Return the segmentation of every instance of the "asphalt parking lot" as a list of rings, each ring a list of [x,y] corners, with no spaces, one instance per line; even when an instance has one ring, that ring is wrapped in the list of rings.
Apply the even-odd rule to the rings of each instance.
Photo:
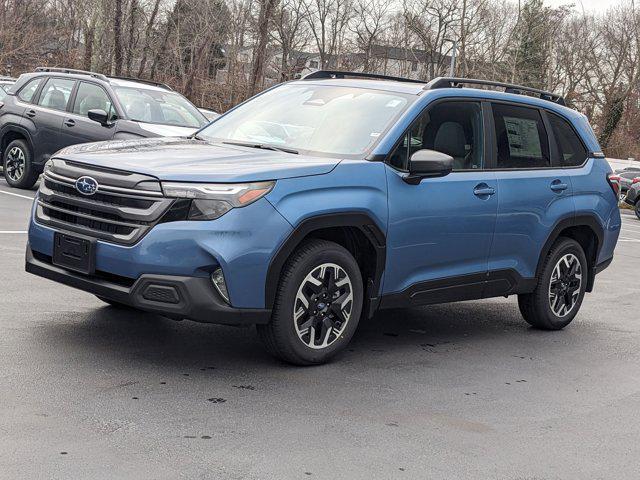
[[[252,330],[176,322],[154,315],[114,309],[90,295],[26,274],[23,265],[31,193],[9,188],[0,177],[0,479],[373,479],[465,479],[632,479],[640,472],[640,307],[640,221],[626,212],[614,263],[597,278],[595,292],[587,296],[577,320],[563,332],[543,332],[530,329],[519,315],[515,298],[460,303],[384,313],[361,325],[349,351],[331,365],[299,369],[280,364],[264,353]]]

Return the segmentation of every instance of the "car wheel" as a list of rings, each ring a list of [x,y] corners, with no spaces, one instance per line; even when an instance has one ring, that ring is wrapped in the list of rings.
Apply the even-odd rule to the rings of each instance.
[[[32,164],[32,155],[27,143],[23,140],[14,140],[6,147],[3,157],[3,168],[5,179],[9,185],[16,188],[27,189],[31,188],[35,183],[38,177],[38,173]]]
[[[638,201],[635,205],[635,206],[634,210],[636,215],[639,220],[640,218],[640,201]]]
[[[314,239],[306,242],[295,251],[285,265],[277,291],[270,324],[256,326],[258,335],[268,352],[284,361],[298,365],[310,365],[324,363],[343,349],[349,342],[357,327],[362,310],[363,296],[363,283],[358,264],[349,251],[334,242]]]
[[[560,237],[552,247],[548,254],[537,282],[536,289],[532,293],[519,295],[518,299],[520,310],[525,320],[531,325],[537,328],[549,330],[558,330],[563,328],[571,322],[579,311],[586,289],[588,264],[583,250],[579,243],[570,238]]]

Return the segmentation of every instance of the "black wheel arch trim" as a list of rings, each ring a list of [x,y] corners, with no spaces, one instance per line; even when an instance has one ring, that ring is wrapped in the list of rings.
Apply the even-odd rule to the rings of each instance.
[[[359,229],[371,244],[375,251],[376,257],[374,278],[365,284],[365,304],[362,311],[367,315],[371,316],[375,311],[379,302],[378,296],[386,261],[386,236],[375,221],[368,214],[360,212],[338,212],[309,217],[300,222],[280,246],[271,260],[267,273],[265,289],[265,308],[272,309],[274,302],[282,270],[288,258],[307,236],[313,232],[324,229],[340,227],[353,227]]]
[[[22,126],[14,124],[9,124],[4,126],[0,130],[0,144],[3,142],[6,135],[11,132],[18,133],[24,136],[30,149],[32,156],[34,150],[31,135],[28,129]],[[0,152],[4,158],[4,151]],[[32,157],[32,161],[34,160]]]
[[[541,251],[539,259],[536,268],[536,278],[539,278],[545,260],[552,246],[560,236],[563,230],[573,227],[587,227],[591,229],[596,236],[597,242],[593,258],[586,258],[590,263],[588,271],[588,275],[586,289],[587,292],[591,292],[595,281],[595,276],[598,271],[596,263],[602,246],[604,235],[604,230],[602,226],[595,216],[589,215],[577,215],[561,219],[556,223],[545,243]]]

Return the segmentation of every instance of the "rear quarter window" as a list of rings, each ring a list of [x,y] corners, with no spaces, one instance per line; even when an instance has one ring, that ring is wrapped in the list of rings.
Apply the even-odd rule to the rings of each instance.
[[[580,166],[586,161],[588,154],[587,150],[571,125],[565,120],[557,115],[552,113],[548,113],[548,117],[552,128],[557,146],[560,166]]]

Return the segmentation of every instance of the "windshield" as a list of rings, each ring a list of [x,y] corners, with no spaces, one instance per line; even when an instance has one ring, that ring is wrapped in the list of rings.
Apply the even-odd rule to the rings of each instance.
[[[174,92],[147,89],[143,87],[138,88],[132,87],[114,87],[115,92],[128,117],[132,120],[150,123],[184,127],[200,128],[208,122],[195,106],[190,103],[186,98],[179,94]]]
[[[281,86],[263,94],[221,117],[198,133],[198,137],[209,141],[248,142],[322,155],[337,156],[358,156],[368,151],[389,126],[407,106],[410,96],[398,93],[358,88],[296,83]]]

